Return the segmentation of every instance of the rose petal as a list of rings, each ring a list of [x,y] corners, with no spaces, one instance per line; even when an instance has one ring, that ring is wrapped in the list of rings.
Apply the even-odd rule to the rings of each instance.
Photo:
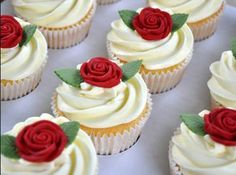
[[[121,80],[122,76],[122,71],[120,67],[116,64],[109,60],[105,58],[97,57],[98,58],[93,58],[87,62],[83,64],[82,65],[80,69],[80,73],[84,81],[92,85],[100,87],[109,88],[113,87],[119,84]]]
[[[25,127],[18,135],[16,138],[16,144],[18,152],[23,159],[33,162],[48,162],[53,160],[61,154],[61,153],[64,149],[67,143],[67,137],[64,133],[62,129],[56,124],[52,122],[45,120],[41,120]]]
[[[14,47],[21,42],[23,35],[23,30],[21,26],[18,21],[16,21],[14,17],[6,15],[1,15],[1,30],[0,34],[1,44],[1,48],[10,48]]]
[[[205,130],[210,136],[213,140],[219,143],[223,144],[227,146],[236,146],[236,110],[229,109],[225,108],[214,109],[210,114],[204,116],[205,127],[204,125]]]
[[[137,32],[143,39],[148,40],[158,40],[163,39],[168,36],[172,29],[172,24],[173,26],[171,15],[166,12],[159,10],[161,9],[156,9],[149,7],[145,8],[139,13],[141,14],[136,15],[133,20],[132,23],[134,27]]]

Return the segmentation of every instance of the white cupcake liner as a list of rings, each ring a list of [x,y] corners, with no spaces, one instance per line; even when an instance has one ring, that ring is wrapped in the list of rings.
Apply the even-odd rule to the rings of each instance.
[[[105,5],[113,3],[120,1],[121,0],[97,0],[97,3],[100,5]]]
[[[148,94],[147,105],[147,110],[145,114],[143,114],[142,118],[135,126],[123,131],[122,133],[117,132],[116,134],[104,134],[98,135],[100,134],[93,135],[89,135],[91,138],[94,144],[96,150],[98,154],[103,155],[107,155],[116,154],[124,151],[132,147],[137,140],[140,135],[143,128],[150,115],[152,107],[152,103],[151,96],[152,95]],[[52,107],[53,114],[57,117],[61,116],[57,111],[57,100],[56,102],[57,93],[55,93],[52,98],[51,109]]]
[[[180,170],[180,168],[176,162],[174,161],[172,153],[173,144],[172,139],[169,143],[169,148],[168,152],[169,160],[170,171],[170,175],[183,175]],[[180,134],[180,130],[179,128],[174,132],[174,136],[178,135]]]
[[[57,28],[50,28],[46,27],[38,26],[38,29],[41,31],[45,38],[48,44],[48,47],[54,49],[61,49],[71,47],[83,41],[87,36],[91,25],[92,19],[95,13],[96,9],[96,0],[94,0],[94,3],[92,8],[86,18],[73,25]],[[25,20],[24,18],[23,18],[18,14],[16,15]]]
[[[147,73],[141,72],[141,74],[143,78],[146,83],[148,88],[149,88],[151,93],[155,94],[156,93],[160,93],[165,92],[172,89],[180,82],[182,78],[186,68],[190,61],[192,57],[192,50],[191,52],[183,63],[180,64],[177,68],[172,71],[164,72],[160,73],[156,73],[154,74],[150,72],[151,73]]]
[[[220,10],[219,8],[219,12],[218,12],[212,17],[210,17],[204,21],[200,21],[198,25],[198,22],[194,23],[188,23],[188,25],[191,29],[194,36],[194,40],[196,41],[200,41],[208,38],[213,35],[216,30],[219,19],[223,12],[224,6],[224,4],[222,4],[223,8],[222,6]]]
[[[40,82],[44,67],[45,67],[47,60],[47,58],[46,58],[38,70],[29,76],[25,78],[18,80],[11,80],[11,82],[7,82],[7,83],[5,86],[1,79],[1,101],[11,100],[19,98],[26,95],[34,90]],[[8,81],[7,79],[6,81]]]
[[[154,94],[157,93],[161,93],[170,90],[176,86],[181,80],[185,71],[186,68],[190,61],[191,61],[193,50],[191,50],[189,54],[186,58],[184,62],[182,63],[176,68],[172,71],[164,72],[160,73],[156,73],[148,72],[150,73],[145,73],[141,71],[140,73],[142,76],[150,92],[150,93]],[[107,40],[107,49],[109,57],[116,60],[118,59],[115,54],[113,54],[110,47],[110,44]]]
[[[149,99],[147,103],[148,110],[147,111],[139,122],[133,127],[128,130],[126,130],[122,133],[113,134],[98,136],[100,135],[90,135],[91,138],[94,144],[98,154],[103,155],[107,155],[116,154],[124,151],[128,149],[134,145],[138,138],[141,134],[141,132],[145,124],[149,118],[151,110],[151,100],[150,96]]]

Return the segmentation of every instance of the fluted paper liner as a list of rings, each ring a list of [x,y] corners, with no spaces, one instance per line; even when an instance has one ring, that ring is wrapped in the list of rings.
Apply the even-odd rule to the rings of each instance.
[[[97,0],[97,3],[100,5],[105,5],[113,3],[120,1],[121,0]]]
[[[185,59],[184,61],[178,64],[173,68],[169,68],[171,69],[166,68],[165,71],[159,70],[153,71],[145,70],[141,68],[140,73],[142,76],[149,90],[152,94],[164,92],[170,90],[176,86],[181,80],[185,71],[186,68],[190,61],[191,61],[193,51],[192,49],[189,53],[189,54]],[[108,56],[113,59],[119,59],[116,55],[112,53],[109,41],[107,41],[107,46]]]
[[[151,112],[152,106],[151,94],[148,94],[147,104],[145,109],[144,111],[137,119],[126,124],[123,125],[126,127],[122,127],[122,125],[120,125],[112,127],[112,129],[108,128],[97,128],[93,129],[93,128],[88,129],[88,128],[82,125],[81,126],[81,127],[91,138],[98,154],[103,155],[107,155],[119,153],[128,149],[135,143],[140,135],[145,123],[149,118]],[[51,104],[52,110],[55,116],[57,117],[62,116],[66,117],[57,107],[57,93],[55,93],[52,98],[52,102]]]
[[[96,9],[96,0],[94,0],[94,3],[92,7],[89,11],[87,15],[81,20],[77,23],[69,26],[54,28],[39,26],[38,27],[39,30],[41,31],[45,38],[48,44],[48,47],[54,49],[61,49],[71,47],[81,42],[87,37],[91,24],[92,18],[95,13]],[[19,16],[19,17],[27,21],[27,20],[22,17],[18,14],[16,15]]]
[[[208,38],[212,35],[213,35],[216,30],[218,22],[219,19],[223,12],[224,8],[224,3],[223,3],[220,9],[215,13],[209,17],[200,21],[193,23],[188,23],[188,25],[191,29],[193,33],[195,41],[200,41]]]
[[[172,89],[180,82],[182,78],[186,68],[190,61],[192,57],[192,51],[188,56],[183,63],[181,63],[178,67],[171,71],[170,69],[170,71],[158,73],[159,72],[154,73],[154,74],[150,72],[151,73],[146,73],[141,71],[141,74],[143,78],[146,83],[148,88],[149,88],[151,93],[159,93],[167,91]]]
[[[47,58],[46,58],[38,70],[37,69],[34,73],[27,77],[19,80],[7,80],[1,79],[1,101],[10,100],[16,99],[26,95],[34,90],[40,82],[44,67],[45,67],[47,60]]]
[[[170,171],[170,175],[183,175],[180,170],[180,168],[178,164],[174,161],[172,153],[173,144],[172,139],[169,143],[169,148],[168,152],[169,160]],[[178,135],[180,134],[180,130],[179,128],[174,132],[174,136]]]

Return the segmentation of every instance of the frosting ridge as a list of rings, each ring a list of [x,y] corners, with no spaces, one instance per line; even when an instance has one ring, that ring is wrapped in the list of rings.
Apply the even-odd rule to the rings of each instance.
[[[97,170],[97,161],[96,152],[92,142],[87,134],[83,130],[79,130],[78,134],[74,142],[64,150],[60,156],[54,160],[50,162],[46,163],[39,163],[41,164],[29,162],[22,159],[16,160],[12,160],[5,157],[1,155],[1,163],[2,171],[3,175],[21,175],[25,174],[34,175],[49,175],[53,174],[58,175],[66,175],[64,174],[73,175],[81,174],[86,175],[95,175]],[[55,118],[48,114],[43,114],[39,117],[34,117],[28,118],[25,122],[21,122],[15,125],[13,129],[7,133],[11,135],[16,136],[22,128],[37,121],[44,119],[45,120],[49,120],[58,124],[70,121],[63,117]]]
[[[88,13],[90,9],[91,9],[95,2],[94,0],[52,0],[54,1],[48,0],[42,0],[38,1],[30,0],[13,0],[12,3],[16,12],[25,19],[30,22],[37,25],[47,27],[62,27],[75,24],[76,23],[84,18]]]
[[[25,78],[35,72],[35,70],[38,70],[42,64],[46,61],[47,55],[47,44],[45,39],[39,30],[37,29],[30,41],[28,44],[21,47],[17,46],[13,48],[5,49],[1,48],[1,79],[13,80],[17,80]],[[18,18],[16,18],[17,20],[21,25],[23,27],[29,24]]]
[[[170,0],[148,0],[151,7],[166,9],[170,9],[176,13],[185,13],[189,14],[188,22],[191,23],[196,22],[203,19],[208,17],[215,13],[219,10],[221,6],[224,1],[222,0],[180,0],[176,1]]]
[[[145,108],[147,101],[147,88],[145,83],[140,74],[136,74],[133,78],[125,82],[121,82],[117,85],[111,88],[104,88],[91,85],[85,82],[81,83],[80,88],[76,88],[69,85],[63,82],[56,90],[57,92],[57,105],[58,109],[64,113],[68,119],[79,121],[83,125],[94,128],[102,128],[115,126],[120,124],[127,123],[137,118],[142,113]],[[80,65],[76,68],[79,69]]]
[[[175,161],[180,167],[181,171],[184,175],[210,175],[221,174],[234,175],[236,166],[236,147],[231,146],[225,146],[221,144],[215,142],[211,139],[209,135],[205,135],[204,137],[197,135],[190,131],[184,123],[182,123],[180,128],[180,132],[172,138],[173,145],[172,150],[172,154]],[[200,115],[202,117],[210,111],[203,111]]]
[[[144,67],[150,70],[160,69],[168,67],[173,66],[180,63],[186,59],[190,54],[192,50],[194,39],[191,31],[186,24],[180,29],[174,33],[170,34],[165,38],[157,41],[150,41],[142,39],[136,31],[134,31],[125,25],[123,21],[120,19],[115,21],[111,23],[112,30],[108,33],[107,37],[108,45],[108,49],[116,56],[122,60],[129,62],[134,60],[141,59]]]
[[[236,108],[236,61],[234,56],[233,55],[232,51],[226,51],[222,53],[222,55],[220,61],[215,62],[211,64],[210,69],[212,76],[210,80],[208,82],[208,86],[211,92],[211,94],[214,98],[217,101],[221,104],[226,107],[229,107]]]

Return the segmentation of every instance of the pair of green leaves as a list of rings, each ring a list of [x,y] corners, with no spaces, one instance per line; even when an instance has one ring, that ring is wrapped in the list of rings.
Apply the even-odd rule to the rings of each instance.
[[[183,122],[191,131],[200,136],[205,136],[207,134],[204,129],[204,122],[203,118],[198,115],[188,114],[182,114],[180,117]]]
[[[55,73],[61,80],[70,85],[74,87],[79,88],[81,83],[83,82],[83,79],[80,74],[79,70],[78,70],[74,68],[68,68],[66,69],[60,69],[55,71]],[[142,63],[142,61],[140,60],[136,61],[133,61],[125,64],[121,67],[122,71],[122,81],[126,81],[133,77],[139,70]]]
[[[231,49],[236,60],[236,38],[234,38],[232,42]]]
[[[23,37],[20,43],[19,44],[20,48],[21,47],[24,45],[25,45],[30,41],[34,34],[37,28],[37,26],[35,25],[29,24],[31,25],[27,25],[23,27]]]
[[[8,135],[2,135],[1,138],[1,154],[2,154],[6,157],[13,159],[20,159],[20,155],[18,153],[16,145],[16,139],[14,136]],[[80,127],[79,123],[75,121],[69,121],[71,122],[66,122],[60,125],[60,126],[64,132],[68,139],[68,141],[67,146],[71,144],[75,139],[77,135],[78,131]]]
[[[132,23],[133,19],[138,13],[136,11],[128,10],[123,10],[119,11],[119,14],[124,23],[125,23],[130,29],[135,30]],[[178,30],[184,25],[187,20],[188,16],[188,14],[175,14],[171,15],[173,23],[172,32],[174,32]]]

